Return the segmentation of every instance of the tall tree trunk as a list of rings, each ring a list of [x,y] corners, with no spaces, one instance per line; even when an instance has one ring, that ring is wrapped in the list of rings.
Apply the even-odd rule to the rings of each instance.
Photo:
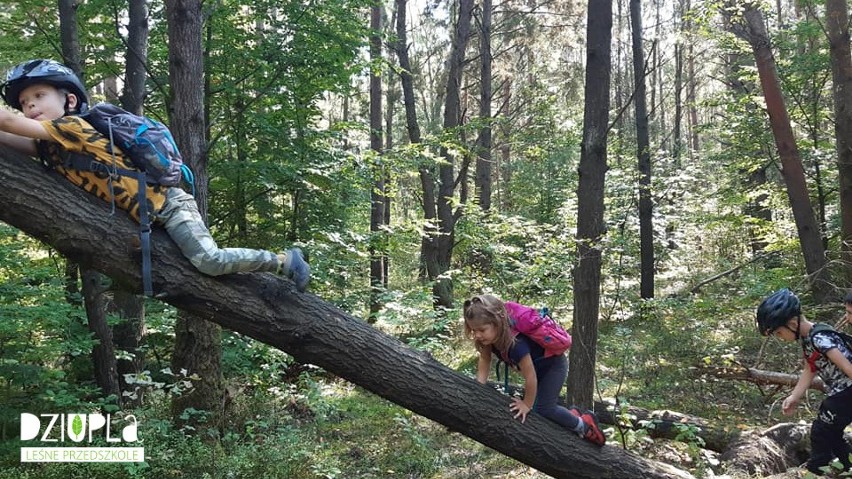
[[[423,196],[422,201],[426,231],[421,241],[421,261],[428,279],[434,281],[433,292],[436,305],[452,307],[452,280],[441,276],[449,269],[452,252],[454,227],[458,213],[452,209],[455,185],[454,170],[455,161],[443,147],[439,155],[447,161],[438,168],[440,181],[438,187],[430,168],[424,165],[419,168]],[[444,129],[449,130],[460,124],[460,108],[459,99],[464,52],[470,28],[473,5],[473,0],[460,0],[459,14],[450,55],[444,118]],[[421,136],[415,108],[415,100],[407,42],[406,23],[406,0],[396,0],[397,22],[397,39],[395,49],[400,62],[400,76],[402,85],[408,135],[410,143],[421,143]]]
[[[443,274],[450,269],[454,242],[455,225],[462,210],[454,208],[455,178],[455,158],[448,148],[441,146],[439,156],[443,160],[438,167],[439,182],[436,200],[437,224],[427,228],[427,234],[423,241],[422,251],[426,254],[425,263],[429,279],[433,282],[433,296],[437,306],[451,308],[453,304],[452,280]],[[459,0],[458,17],[455,29],[449,58],[443,121],[444,131],[450,131],[461,125],[461,103],[460,99],[466,48],[470,31],[474,0]]]
[[[492,73],[491,69],[492,63],[491,44],[492,0],[483,0],[480,27],[480,51],[481,69],[480,82],[481,86],[480,97],[480,119],[485,122],[480,130],[477,145],[477,154],[475,180],[477,195],[480,208],[484,211],[489,211],[491,207],[492,173],[492,134],[491,119]]]
[[[196,180],[196,200],[200,212],[206,221],[208,191],[205,111],[204,104],[205,78],[203,66],[202,36],[203,16],[201,0],[167,0],[165,5],[167,17],[169,46],[169,75],[171,87],[171,109],[170,128],[185,160],[194,171]],[[182,394],[173,400],[172,411],[174,419],[180,423],[183,412],[190,408],[207,411],[215,415],[218,411],[222,396],[221,349],[221,328],[188,313],[181,312],[175,326],[175,345],[172,362],[172,372],[184,371],[197,378],[192,381],[193,389]],[[202,427],[212,427],[214,423],[196,424]]]
[[[118,376],[116,359],[112,332],[108,325],[107,319],[105,294],[108,288],[106,278],[95,270],[87,269],[82,272],[83,290],[89,329],[97,340],[98,344],[94,346],[91,354],[94,366],[95,380],[105,396],[114,396],[114,402],[121,403],[121,393]]]
[[[118,376],[122,391],[129,392],[129,396],[123,396],[122,402],[127,405],[141,405],[143,391],[137,389],[126,381],[127,375],[134,376],[139,375],[144,369],[144,354],[143,345],[145,333],[145,310],[143,297],[123,290],[115,290],[113,300],[108,306],[108,311],[117,314],[123,321],[112,330],[114,343],[117,348],[130,354],[131,358],[117,361]],[[123,91],[119,98],[123,109],[142,115],[147,75],[146,69],[149,31],[147,0],[129,0],[127,35],[127,48]]]
[[[574,342],[569,355],[571,373],[568,378],[568,403],[587,408],[593,405],[594,378],[600,301],[601,261],[602,254],[600,247],[605,232],[604,217],[604,182],[607,169],[607,142],[610,95],[612,16],[612,0],[590,0],[588,4],[585,88],[585,103],[583,135],[579,168],[577,227],[578,263],[574,270],[574,313],[573,324]]]
[[[60,40],[63,63],[74,71],[85,84],[84,68],[79,39],[76,10],[80,2],[77,0],[58,0],[58,5],[60,21]]]
[[[656,73],[651,75],[656,79],[656,85],[659,90],[659,100],[650,102],[651,111],[656,123],[655,128],[655,143],[659,144],[661,149],[665,151],[669,151],[668,143],[669,139],[666,133],[666,113],[667,111],[665,89],[669,82],[663,79],[664,72],[663,63],[664,54],[661,50],[660,44],[663,37],[662,28],[664,21],[661,17],[661,12],[663,0],[654,0],[656,18],[654,40],[652,43],[653,57],[652,67],[648,69]],[[644,38],[644,33],[640,30],[640,38]],[[641,5],[639,9],[641,12]]]
[[[502,211],[511,211],[511,196],[508,185],[510,184],[512,176],[511,159],[511,147],[512,133],[511,128],[504,123],[500,130],[502,134],[502,143],[499,149],[500,151],[498,173],[498,204]],[[504,115],[506,117],[511,117],[512,113],[512,80],[510,76],[503,81],[503,88],[502,101],[506,105]]]
[[[65,283],[64,292],[65,299],[68,304],[82,306],[80,286],[79,285],[79,265],[71,261],[66,259],[64,274]]]
[[[416,112],[416,104],[410,60],[408,54],[406,0],[395,0],[397,19],[396,26],[397,40],[394,44],[394,48],[399,59],[400,69],[400,80],[402,87],[408,137],[410,143],[415,144],[421,143],[421,134]],[[434,225],[437,215],[435,193],[435,183],[431,170],[424,164],[426,159],[422,159],[418,168],[422,192],[422,205],[424,216],[424,224],[429,225]],[[427,244],[425,235],[421,242],[420,267],[420,277],[424,279],[427,275],[425,263],[427,255],[425,251]]]
[[[383,225],[385,215],[384,211],[385,199],[385,179],[386,173],[383,165],[382,152],[382,131],[383,126],[382,115],[382,91],[381,72],[372,71],[370,77],[370,143],[371,149],[374,153],[374,162],[372,170],[373,184],[370,195],[371,201],[370,230],[370,284],[371,288],[369,304],[370,314],[368,320],[375,321],[375,316],[381,308],[381,293],[385,284],[383,260],[385,256]],[[372,31],[370,38],[370,60],[373,65],[378,65],[382,57],[381,44],[382,14],[382,6],[377,3],[371,7],[371,16],[370,27]]]
[[[144,340],[146,335],[145,320],[145,307],[144,298],[134,293],[118,289],[113,291],[113,300],[107,304],[107,312],[118,315],[121,321],[112,328],[113,343],[115,348],[129,354],[129,359],[117,359],[117,368],[119,384],[122,392],[121,403],[125,406],[137,406],[142,403],[144,391],[127,380],[128,376],[135,377],[142,373],[145,368]]]
[[[88,327],[97,342],[93,347],[91,354],[96,384],[100,387],[105,396],[115,396],[115,403],[120,403],[121,399],[115,354],[112,335],[108,325],[105,307],[106,302],[103,298],[104,289],[102,285],[105,281],[98,272],[81,268],[82,289]],[[79,40],[76,12],[77,4],[76,0],[59,0],[60,28],[63,62],[73,70],[81,80],[85,78]],[[66,285],[70,281],[66,277]]]
[[[747,3],[743,14],[745,22],[731,23],[734,32],[750,43],[754,54],[769,117],[770,124],[782,164],[782,172],[787,188],[788,196],[798,230],[799,239],[807,271],[810,276],[815,297],[819,303],[828,299],[831,288],[824,250],[818,226],[810,200],[803,167],[780,87],[775,64],[762,15],[753,3]]]
[[[400,99],[401,93],[393,79],[390,69],[386,69],[387,75],[387,83],[385,123],[385,151],[391,151],[394,145],[394,136],[393,138],[394,127],[395,107]],[[383,223],[386,227],[390,225],[391,221],[391,195],[386,193],[392,186],[392,179],[390,171],[385,169],[386,174],[385,179],[384,211]],[[389,258],[387,246],[383,251],[382,263],[383,267],[382,277],[383,283],[382,285],[386,290],[389,286]],[[396,21],[395,11],[388,25],[394,26]]]
[[[692,158],[699,152],[700,145],[700,141],[698,129],[698,109],[696,93],[696,86],[698,81],[695,70],[695,51],[694,42],[690,41],[686,52],[687,66],[687,103],[689,110],[689,126],[690,142],[689,140],[690,152],[689,157]],[[686,0],[686,10],[688,13],[691,9],[691,0]]]
[[[406,126],[409,142],[413,144],[421,143],[421,134],[416,112],[416,100],[411,69],[410,59],[408,54],[407,31],[407,0],[395,0],[397,17],[396,24],[397,41],[393,44],[400,64],[400,80],[403,92],[403,99],[406,118]],[[421,180],[423,175],[423,171],[421,167]],[[424,196],[429,192],[424,190]],[[434,204],[433,197],[430,203]]]
[[[129,0],[128,22],[127,29],[127,49],[125,65],[125,83],[120,99],[123,108],[137,114],[142,114],[145,95],[145,87],[147,76],[147,61],[149,29],[147,0]]]
[[[681,165],[681,157],[683,149],[682,138],[683,100],[684,68],[684,40],[687,36],[687,26],[685,22],[684,1],[679,0],[677,13],[679,29],[678,36],[681,40],[675,43],[674,60],[675,60],[674,83],[674,108],[672,152],[675,168],[679,169]]]
[[[841,221],[841,252],[844,263],[845,287],[852,285],[852,53],[850,47],[848,5],[846,0],[826,0],[826,25],[830,45],[835,123],[835,137],[839,178]]]
[[[749,82],[748,86],[743,80],[742,67],[748,63],[739,52],[727,54],[725,69],[725,82],[726,86],[734,97],[750,96],[757,86]],[[755,196],[750,197],[743,210],[745,215],[767,222],[772,220],[772,212],[767,203],[768,193],[760,193]],[[745,184],[746,191],[764,191],[767,180],[767,163],[755,169],[743,168],[739,170]],[[763,252],[767,245],[765,237],[761,234],[760,229],[749,222],[748,228],[749,242],[752,253],[757,254]],[[769,152],[760,150],[753,152],[755,157],[766,156],[771,156]],[[745,108],[752,114],[755,108],[753,102],[749,102]],[[731,30],[729,19],[723,19],[725,30]]]
[[[646,89],[645,82],[646,76],[642,32],[642,16],[640,0],[630,0],[630,11],[632,26],[632,43],[635,90],[634,100],[638,155],[639,189],[640,256],[640,296],[644,299],[650,299],[654,297],[654,285],[655,277],[654,273],[655,261],[653,235],[653,207],[651,193],[651,183],[652,173],[647,109],[646,104]]]
[[[630,15],[624,16],[623,5],[625,0],[615,0],[616,11],[615,18],[615,52],[613,60],[611,60],[614,64],[614,79],[612,87],[615,92],[615,110],[620,112],[625,111],[630,100],[630,89],[627,83],[627,79],[626,68],[623,63],[625,55],[623,51],[624,42],[620,40],[624,29],[624,18]],[[614,120],[616,133],[615,134],[614,144],[618,151],[626,151],[625,131],[630,127],[626,123],[626,114],[620,114]],[[620,162],[621,155],[616,155],[616,162]]]

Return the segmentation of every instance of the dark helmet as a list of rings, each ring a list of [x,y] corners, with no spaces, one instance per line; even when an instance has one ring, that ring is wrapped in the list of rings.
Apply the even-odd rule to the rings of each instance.
[[[22,109],[19,99],[21,91],[34,84],[49,84],[59,88],[63,88],[76,95],[78,102],[78,111],[83,114],[88,108],[88,97],[84,86],[76,74],[69,68],[53,60],[38,59],[29,61],[16,66],[8,72],[5,82],[0,87],[0,94],[8,105],[18,110]]]
[[[785,325],[792,318],[799,316],[801,313],[801,306],[799,298],[792,292],[788,289],[784,288],[773,293],[766,298],[757,309],[756,320],[760,334],[765,336],[775,329]]]

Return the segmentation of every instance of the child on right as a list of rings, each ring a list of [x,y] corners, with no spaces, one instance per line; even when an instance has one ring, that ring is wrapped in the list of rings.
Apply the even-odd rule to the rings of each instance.
[[[844,340],[832,328],[818,327],[802,315],[800,299],[788,289],[781,289],[768,296],[757,309],[756,320],[759,333],[764,336],[773,336],[784,341],[801,343],[803,357],[803,368],[802,373],[793,391],[782,403],[782,412],[786,415],[792,414],[817,373],[826,385],[827,395],[820,405],[818,415],[812,424],[810,433],[811,455],[805,467],[814,474],[822,475],[822,470],[835,458],[839,459],[845,471],[852,469],[852,447],[844,440],[843,431],[852,421],[852,359],[852,353]]]
[[[465,337],[473,340],[479,355],[477,375],[477,381],[485,385],[489,374],[493,354],[508,358],[511,366],[519,370],[523,376],[525,393],[523,399],[513,398],[509,408],[512,413],[523,422],[530,411],[534,411],[599,446],[604,445],[606,438],[600,429],[594,411],[582,412],[576,407],[566,408],[558,404],[559,394],[566,380],[568,371],[568,361],[564,354],[544,358],[544,348],[522,333],[514,335],[511,330],[508,310],[516,305],[512,303],[505,303],[493,295],[483,294],[465,301],[463,308]]]

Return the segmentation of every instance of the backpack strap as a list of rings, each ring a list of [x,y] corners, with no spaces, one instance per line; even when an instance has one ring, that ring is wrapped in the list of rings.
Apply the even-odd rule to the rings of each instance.
[[[153,296],[151,249],[150,235],[151,231],[151,221],[149,216],[146,193],[147,185],[145,172],[137,170],[130,170],[107,165],[101,162],[95,161],[94,157],[82,154],[69,152],[63,163],[65,168],[81,171],[87,171],[107,174],[110,178],[109,182],[112,210],[111,215],[115,210],[115,201],[112,189],[112,177],[117,175],[136,178],[138,186],[137,197],[140,228],[140,240],[142,251],[142,269],[143,291],[146,296]]]
[[[815,323],[808,334],[809,339],[813,344],[813,337],[817,334],[823,332],[828,332],[832,333],[841,339],[846,344],[847,348],[852,349],[852,336],[837,330],[829,324],[821,323]],[[805,354],[804,348],[804,344],[802,344],[803,354],[804,359],[808,365],[811,372],[817,372],[816,361],[823,354],[815,348],[813,352],[809,355]]]
[[[142,270],[143,290],[145,296],[153,297],[152,277],[151,244],[150,238],[151,232],[151,221],[148,212],[148,208],[146,194],[146,176],[144,172],[140,172],[136,175],[138,184],[137,200],[139,205],[138,210],[140,221],[140,239],[142,251]]]
[[[194,174],[189,166],[185,164],[181,164],[180,168],[182,176],[185,182],[189,184],[191,188],[191,193],[194,198],[195,196],[195,179]]]
[[[509,365],[507,361],[504,361],[500,355],[498,355],[498,360],[495,365],[495,371],[498,384],[500,381],[500,366],[502,363],[503,367],[504,388],[504,392],[508,392],[509,388],[508,375],[509,377]]]

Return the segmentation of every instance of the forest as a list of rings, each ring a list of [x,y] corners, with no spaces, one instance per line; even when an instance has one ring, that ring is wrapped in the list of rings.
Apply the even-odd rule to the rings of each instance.
[[[847,329],[843,301],[852,285],[852,58],[847,1],[551,0],[217,0],[7,0],[0,12],[0,72],[39,57],[63,62],[84,81],[93,102],[109,102],[167,124],[195,178],[194,199],[220,246],[305,251],[312,273],[307,293],[279,274],[246,272],[212,278],[196,272],[161,227],[152,231],[153,296],[143,296],[138,223],[24,155],[0,144],[0,479],[109,478],[697,478],[816,477],[800,468],[810,453],[810,427],[826,394],[823,382],[815,381],[791,417],[780,412],[803,367],[799,345],[759,335],[754,312],[767,294],[786,287],[798,294],[806,318]],[[574,337],[562,402],[596,412],[608,442],[600,449],[533,412],[522,423],[509,412],[510,395],[522,396],[525,378],[515,371],[477,384],[477,351],[463,332],[462,303],[481,292],[549,311]],[[127,454],[144,449],[135,460],[56,459],[45,446]],[[837,460],[825,472],[843,478]]]

